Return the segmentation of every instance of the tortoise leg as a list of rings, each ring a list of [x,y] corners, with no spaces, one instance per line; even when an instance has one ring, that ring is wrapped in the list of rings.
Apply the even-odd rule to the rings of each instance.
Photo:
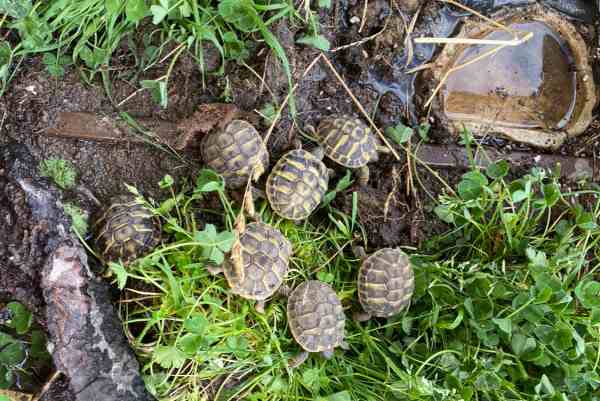
[[[256,302],[255,307],[256,312],[260,314],[264,314],[265,313],[265,309],[266,303],[264,300],[260,300]]]
[[[369,169],[367,165],[363,166],[358,169],[357,179],[359,187],[363,187],[367,185],[369,180]]]
[[[318,136],[317,135],[317,132],[314,126],[310,124],[306,124],[304,127],[305,131],[306,131],[314,137]]]
[[[332,358],[334,354],[334,351],[332,350],[324,350],[326,351],[322,351],[321,354],[324,358],[328,360]]]
[[[350,348],[349,344],[345,341],[342,341],[339,346],[344,350],[349,350]]]
[[[378,153],[391,154],[392,152],[388,147],[383,145],[379,145],[378,147],[377,145],[377,151]]]
[[[278,294],[282,296],[287,298],[291,292],[291,288],[286,284],[282,284],[279,289],[278,292]]]
[[[361,260],[362,260],[366,259],[367,255],[365,249],[361,246],[354,246],[352,249],[355,256]]]
[[[212,275],[217,275],[221,273],[223,273],[223,268],[220,266],[218,266],[208,263],[206,266],[207,271]]]
[[[364,322],[370,320],[372,316],[368,312],[362,311],[360,312],[354,312],[352,316],[354,321],[359,322]]]
[[[319,160],[323,160],[323,159],[325,155],[325,151],[323,147],[322,146],[318,146],[314,148],[309,152]]]
[[[83,195],[92,202],[95,206],[100,207],[101,203],[91,191],[90,189],[85,186],[80,184],[76,187],[76,191],[82,194]]]
[[[309,355],[310,354],[306,351],[302,351],[302,352],[298,354],[289,360],[288,361],[288,365],[292,368],[296,368],[301,365],[305,362]]]
[[[253,199],[259,199],[257,198],[263,199],[267,199],[266,194],[263,190],[255,187],[251,187],[252,195]]]
[[[304,220],[290,220],[297,226],[303,226],[304,224]]]
[[[334,177],[336,173],[334,169],[330,168],[327,169],[328,174],[328,178],[330,178],[330,179]]]

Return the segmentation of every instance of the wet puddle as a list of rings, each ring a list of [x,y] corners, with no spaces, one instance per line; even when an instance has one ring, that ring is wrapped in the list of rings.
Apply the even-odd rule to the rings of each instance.
[[[449,76],[443,91],[444,107],[445,113],[450,119],[467,121],[474,120],[519,128],[539,128],[549,130],[563,129],[571,119],[576,103],[577,78],[573,67],[574,57],[567,43],[548,26],[540,21],[510,24],[511,29],[533,33],[533,38],[518,46],[506,47],[494,54],[467,66]],[[469,46],[458,58],[455,65],[460,65],[493,49],[492,45]],[[489,32],[483,39],[504,40],[512,40],[512,34],[503,30]]]

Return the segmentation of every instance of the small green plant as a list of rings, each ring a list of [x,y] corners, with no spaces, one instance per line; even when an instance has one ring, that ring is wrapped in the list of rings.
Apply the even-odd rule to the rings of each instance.
[[[335,198],[337,194],[349,188],[352,183],[352,176],[350,170],[347,170],[345,176],[340,179],[336,185],[333,190],[329,190],[325,195],[322,203],[322,207],[328,206]]]
[[[80,207],[74,204],[70,203],[66,203],[63,205],[63,209],[68,216],[70,217],[72,225],[72,229],[81,237],[85,237],[88,231],[88,220],[84,213]]]
[[[298,39],[297,43],[311,46],[323,51],[328,51],[330,48],[330,43],[324,36],[319,33],[319,24],[318,19],[314,12],[311,9],[311,2],[307,0],[304,4],[304,8],[308,30],[307,34]],[[331,8],[331,0],[320,0],[318,3],[318,7],[323,8]]]
[[[22,386],[34,381],[33,367],[46,366],[50,359],[46,351],[46,339],[44,333],[34,325],[31,313],[21,304],[17,302],[11,302],[0,308],[0,389],[8,389],[18,381]]]
[[[260,115],[264,118],[266,125],[270,125],[276,120],[277,116],[277,110],[276,106],[272,103],[266,103],[260,111]]]
[[[50,75],[57,78],[63,77],[65,73],[65,67],[73,63],[70,57],[62,55],[58,56],[52,53],[46,53],[43,55],[42,62],[46,67]]]
[[[63,159],[53,158],[42,160],[39,170],[41,176],[50,178],[58,186],[63,189],[71,189],[75,185],[77,173],[73,165],[69,162]]]
[[[287,329],[285,299],[273,298],[262,316],[247,301],[231,294],[225,279],[209,275],[206,266],[221,263],[233,241],[233,223],[238,212],[225,196],[223,181],[211,171],[203,170],[192,189],[175,194],[173,180],[165,177],[160,186],[171,189],[171,198],[159,204],[148,204],[163,221],[165,233],[172,239],[148,256],[129,266],[112,266],[125,301],[120,304],[124,324],[141,359],[148,389],[159,399],[169,399],[173,393],[186,400],[208,390],[201,384],[235,376],[235,382],[213,390],[215,399],[231,400],[243,396],[250,400],[453,400],[597,400],[600,389],[599,361],[600,284],[597,280],[600,206],[596,200],[584,208],[577,199],[597,199],[600,193],[594,190],[565,191],[554,174],[536,169],[518,179],[508,180],[509,165],[502,160],[482,169],[474,167],[464,175],[454,195],[441,195],[434,212],[451,227],[445,234],[430,238],[424,251],[411,257],[415,272],[415,291],[409,308],[394,318],[358,323],[347,320],[346,334],[351,350],[337,352],[331,361],[316,357],[292,371],[286,361],[299,350]],[[357,195],[353,193],[353,210],[350,217],[329,205],[317,211],[328,216],[298,225],[277,218],[263,201],[255,208],[263,221],[276,226],[291,242],[294,250],[286,283],[292,287],[309,278],[331,283],[350,315],[356,308],[356,274],[359,262],[350,250],[357,241]],[[215,197],[221,200],[221,210],[203,209],[204,199]],[[346,175],[329,195],[329,199],[350,182]],[[144,283],[147,296],[139,298],[137,281]]]
[[[3,40],[0,40],[0,96],[4,93],[14,73],[13,68],[14,57],[14,53],[13,49],[9,43]]]
[[[271,26],[282,19],[297,20],[298,13],[290,0],[255,1],[251,0],[221,0],[215,1],[193,0],[102,0],[38,2],[34,5],[29,1],[1,0],[0,11],[9,16],[7,27],[18,32],[21,40],[12,50],[11,55],[13,59],[36,53],[44,53],[43,61],[51,75],[58,77],[63,76],[66,65],[77,64],[84,80],[92,82],[97,73],[101,75],[107,94],[111,97],[110,70],[113,52],[125,41],[129,43],[131,55],[135,58],[139,74],[167,61],[167,66],[162,76],[152,79],[145,79],[136,84],[151,91],[154,99],[165,108],[168,104],[167,92],[172,71],[182,54],[187,54],[197,61],[199,70],[203,76],[206,72],[204,62],[206,49],[212,47],[219,53],[222,63],[214,74],[223,74],[225,62],[245,60],[255,49],[257,41],[263,41],[273,52],[279,61],[288,80],[290,91],[292,87],[291,69],[285,50],[271,30]],[[129,40],[146,18],[156,28],[143,36],[143,48],[139,50],[133,40]],[[292,95],[289,101],[290,112],[295,113],[295,103]]]
[[[402,145],[406,143],[414,136],[415,129],[421,139],[426,142],[429,140],[429,135],[430,125],[426,123],[422,123],[415,128],[414,129],[399,122],[396,126],[386,128],[384,132],[386,136],[395,141],[397,144]]]
[[[25,17],[29,13],[32,8],[32,4],[30,0],[0,0],[0,13],[10,16],[14,18],[21,18]]]

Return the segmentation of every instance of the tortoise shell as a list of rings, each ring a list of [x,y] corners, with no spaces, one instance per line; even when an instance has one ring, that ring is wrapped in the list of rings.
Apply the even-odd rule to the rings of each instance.
[[[268,200],[272,208],[278,215],[291,220],[301,220],[307,218],[317,207],[321,202],[328,187],[329,175],[325,164],[312,154],[302,149],[297,149],[286,153],[275,165],[267,179],[266,186],[266,192]]]
[[[378,160],[378,140],[369,127],[358,118],[347,115],[327,117],[321,121],[316,131],[317,138],[324,150],[326,155],[334,161],[348,168],[358,168],[367,165],[369,162]]]
[[[201,151],[202,157],[207,166],[223,176],[228,187],[234,189],[245,186],[251,174],[254,182],[265,172],[269,163],[267,148],[262,138],[254,127],[248,122],[241,120],[233,120],[222,130],[213,131],[204,137],[201,144]]]
[[[161,227],[158,218],[140,204],[136,202],[133,196],[121,195],[111,199],[110,204],[103,212],[101,216],[95,223],[95,237],[96,245],[102,259],[106,262],[120,261],[127,263],[143,256],[157,246],[161,239]]]
[[[273,295],[283,283],[287,274],[289,259],[292,253],[292,246],[279,230],[266,224],[257,222],[248,224],[235,243],[232,248],[231,259],[224,264],[223,271],[233,293],[248,299],[263,300]]]
[[[383,248],[369,256],[363,261],[358,273],[358,292],[359,300],[364,310],[371,315],[379,317],[390,317],[400,312],[409,302],[414,290],[414,274],[407,255],[399,249]]]
[[[313,280],[304,282],[294,289],[289,298],[287,308],[288,323],[293,336],[303,349],[309,352],[333,351],[334,348],[343,344],[344,338],[345,316],[339,299],[331,286],[320,281]]]

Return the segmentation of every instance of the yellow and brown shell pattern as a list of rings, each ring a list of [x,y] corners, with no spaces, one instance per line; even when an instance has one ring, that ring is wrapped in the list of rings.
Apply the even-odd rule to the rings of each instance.
[[[245,186],[251,174],[254,182],[265,172],[269,162],[268,152],[263,139],[251,124],[242,120],[233,120],[222,130],[214,131],[205,136],[201,144],[202,157],[207,166],[223,176],[227,187],[233,189]]]
[[[316,131],[317,138],[319,142],[324,149],[326,155],[334,161],[348,168],[357,168],[365,166],[370,162],[378,160],[378,141],[376,137],[368,126],[358,118],[346,115],[327,117],[321,121]]]
[[[267,197],[272,208],[278,215],[291,220],[302,220],[310,216],[321,202],[328,186],[329,176],[328,171],[324,163],[312,154],[302,149],[296,149],[285,154],[275,165],[267,179],[266,190]]]
[[[133,196],[121,195],[111,199],[110,204],[104,211],[102,215],[95,223],[95,239],[97,248],[102,258],[106,262],[122,260],[126,264],[145,255],[159,244],[161,239],[161,228],[159,220],[148,210],[134,200]]]
[[[275,293],[283,283],[287,275],[289,260],[292,253],[292,248],[291,244],[278,229],[263,223],[255,222],[247,225],[232,248],[231,259],[224,264],[223,271],[233,293],[248,299],[261,300],[267,299]]]
[[[288,322],[292,335],[304,350],[311,352],[333,351],[334,347],[341,346],[344,342],[345,316],[340,301],[332,287],[325,283],[315,280],[311,280],[302,283],[294,289],[288,300],[287,310]]]
[[[408,256],[399,249],[383,248],[372,254],[364,260],[359,270],[358,279],[358,292],[359,300],[364,310],[371,315],[379,317],[390,317],[400,312],[410,302],[414,289],[414,274]]]

